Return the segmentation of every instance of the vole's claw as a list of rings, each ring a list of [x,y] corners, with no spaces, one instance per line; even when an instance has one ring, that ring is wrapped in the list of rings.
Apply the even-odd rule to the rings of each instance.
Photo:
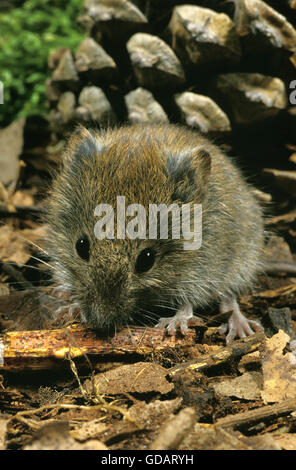
[[[231,316],[228,321],[228,326],[223,325],[220,328],[220,333],[225,333],[228,329],[228,333],[226,337],[226,344],[231,344],[235,337],[244,338],[249,335],[253,334],[257,331],[262,331],[263,329],[262,325],[257,321],[246,318],[241,312],[238,304],[235,298],[230,300],[222,302],[220,308],[221,312],[224,312],[232,310],[233,312]]]
[[[179,308],[174,316],[170,317],[166,317],[160,318],[158,323],[154,327],[161,328],[166,328],[168,335],[174,335],[179,327],[182,334],[185,335],[188,331],[188,323],[190,319],[195,318],[199,319],[193,315],[193,310],[192,305],[188,303]]]
[[[174,316],[172,317],[160,318],[158,323],[155,326],[155,327],[160,328],[166,328],[167,331],[169,335],[173,335],[176,331],[178,326],[178,321]]]
[[[263,328],[260,324],[259,322],[245,318],[245,321],[240,323],[233,323],[230,317],[228,327],[229,328],[229,332],[227,336],[226,337],[226,344],[231,344],[235,337],[244,338],[253,334],[257,331],[263,330]]]

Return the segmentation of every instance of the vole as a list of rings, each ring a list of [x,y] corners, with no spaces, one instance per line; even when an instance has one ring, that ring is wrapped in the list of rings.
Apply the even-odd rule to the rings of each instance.
[[[188,320],[214,302],[219,302],[221,312],[233,311],[228,323],[227,344],[237,337],[245,337],[261,327],[258,322],[248,319],[240,312],[237,297],[251,288],[262,266],[264,239],[263,218],[261,206],[238,168],[220,148],[195,132],[175,125],[133,125],[99,131],[81,128],[70,138],[64,156],[63,168],[53,183],[49,200],[49,249],[57,281],[64,288],[69,290],[72,298],[80,307],[82,321],[95,329],[107,328],[114,325],[132,323],[137,316],[144,324],[162,308],[170,311],[172,316],[159,319],[157,326],[167,328],[168,333],[173,334],[178,327],[185,334]],[[180,207],[185,204],[201,208],[200,226],[202,237],[198,249],[184,249],[184,235],[174,239],[170,228],[167,239],[159,237],[152,239],[148,236],[140,238],[116,237],[117,220],[113,219],[114,238],[98,237],[94,230],[99,219],[97,206],[104,203],[113,208],[116,216],[118,196],[125,198],[125,205],[137,204],[148,210],[151,204],[176,204]]]

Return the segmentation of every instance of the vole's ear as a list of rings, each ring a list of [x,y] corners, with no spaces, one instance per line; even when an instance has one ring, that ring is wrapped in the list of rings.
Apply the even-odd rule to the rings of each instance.
[[[83,161],[85,159],[94,157],[102,151],[102,144],[99,137],[99,134],[92,130],[89,130],[82,126],[80,126],[75,129],[68,142],[66,149],[64,153],[64,162],[74,162],[78,163]]]
[[[195,200],[202,202],[206,194],[211,170],[211,157],[208,151],[204,149],[194,149],[191,151],[187,151],[178,155],[172,155],[168,157],[167,163],[169,180],[173,182],[175,187],[172,196],[172,200],[180,200],[185,202]]]

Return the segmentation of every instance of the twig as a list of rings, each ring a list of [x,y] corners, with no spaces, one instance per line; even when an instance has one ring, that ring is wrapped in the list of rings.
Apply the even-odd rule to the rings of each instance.
[[[215,424],[225,427],[241,428],[262,420],[271,419],[279,416],[286,415],[296,410],[296,398],[292,398],[280,403],[269,405],[264,406],[257,409],[243,412],[236,415],[224,417],[219,419]]]
[[[161,351],[181,345],[185,348],[193,345],[195,340],[195,331],[189,331],[185,337],[173,337],[165,336],[165,330],[154,328],[132,327],[120,331],[113,337],[100,337],[92,330],[79,326],[72,326],[66,329],[49,330],[8,332],[0,337],[0,354],[2,345],[3,352],[0,358],[0,370],[11,371],[53,369],[59,367],[64,368],[66,364],[65,359],[70,358],[78,358],[81,362],[86,354],[89,359],[93,359],[94,364],[107,355],[121,358],[131,354],[146,355]]]
[[[229,360],[238,358],[244,355],[254,351],[258,349],[262,345],[265,340],[265,336],[264,332],[259,332],[243,339],[235,341],[230,345],[220,349],[218,352],[190,361],[175,366],[169,370],[169,375],[172,377],[178,374],[183,373],[187,370],[201,371],[220,364],[224,363]]]

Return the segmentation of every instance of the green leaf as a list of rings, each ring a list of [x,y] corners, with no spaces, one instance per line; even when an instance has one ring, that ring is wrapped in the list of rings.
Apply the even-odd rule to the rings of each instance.
[[[4,85],[4,105],[0,105],[0,126],[4,126],[19,116],[28,116],[34,114],[42,114],[46,113],[45,82],[50,73],[47,64],[49,53],[62,46],[68,46],[74,51],[85,36],[77,24],[77,17],[81,14],[83,7],[83,0],[30,0],[26,0],[22,2],[16,2],[18,6],[0,15],[0,79]]]

